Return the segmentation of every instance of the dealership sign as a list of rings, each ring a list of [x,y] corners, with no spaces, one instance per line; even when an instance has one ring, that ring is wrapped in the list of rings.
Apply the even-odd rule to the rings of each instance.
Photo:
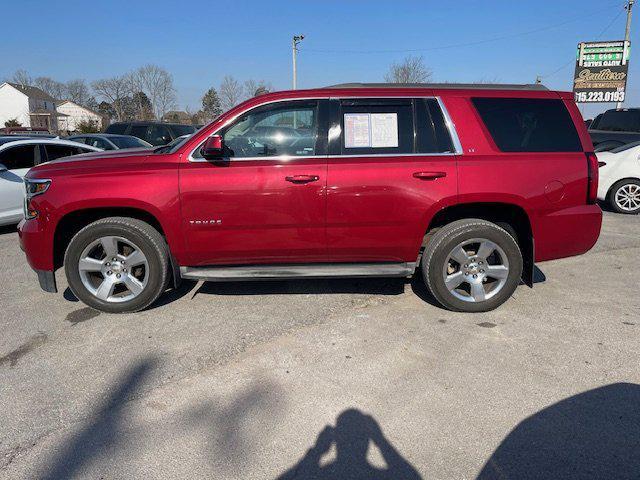
[[[575,95],[575,101],[579,103],[604,102],[623,102],[625,97],[630,46],[630,41],[609,41],[607,42],[583,42],[578,45],[577,58],[574,79],[573,91]]]

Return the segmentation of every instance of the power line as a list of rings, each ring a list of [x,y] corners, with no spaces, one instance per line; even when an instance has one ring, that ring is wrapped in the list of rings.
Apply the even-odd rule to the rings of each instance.
[[[402,53],[423,52],[474,46],[533,34],[557,28],[592,16],[605,10],[609,10],[614,5],[610,5],[604,9],[600,9],[582,17],[574,18],[560,23],[539,28],[523,32],[513,34],[509,34],[477,41],[454,44],[425,48],[413,49],[368,50],[337,50],[300,48],[300,51],[318,53],[333,53],[356,54]]]
[[[609,23],[595,38],[595,40],[600,40],[603,35],[604,35],[620,16],[624,12],[624,8],[617,13]],[[552,72],[548,74],[539,76],[542,78],[547,78],[551,77],[555,75],[569,66],[575,63],[575,60],[571,60],[560,67]]]

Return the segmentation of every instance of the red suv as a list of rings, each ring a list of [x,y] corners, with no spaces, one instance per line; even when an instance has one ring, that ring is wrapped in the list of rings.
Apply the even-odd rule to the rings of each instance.
[[[492,310],[508,299],[521,281],[532,287],[534,263],[584,253],[596,243],[601,225],[601,212],[596,203],[598,165],[586,128],[571,93],[549,91],[540,85],[427,85],[348,84],[319,89],[271,93],[247,100],[179,144],[142,152],[113,151],[76,156],[39,165],[26,174],[25,220],[19,226],[21,243],[44,291],[56,292],[55,270],[64,265],[70,290],[87,305],[106,312],[136,311],[149,306],[170,286],[184,279],[221,281],[341,277],[411,277],[418,268],[432,295],[447,309],[471,312]]]

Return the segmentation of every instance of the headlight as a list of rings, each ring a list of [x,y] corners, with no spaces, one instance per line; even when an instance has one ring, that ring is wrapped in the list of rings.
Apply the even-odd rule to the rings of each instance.
[[[24,213],[25,219],[35,219],[38,215],[38,211],[31,206],[31,199],[46,192],[50,186],[52,180],[46,179],[28,179],[24,178],[25,188]]]

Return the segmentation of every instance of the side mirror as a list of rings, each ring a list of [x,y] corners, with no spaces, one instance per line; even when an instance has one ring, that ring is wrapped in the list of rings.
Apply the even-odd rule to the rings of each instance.
[[[4,164],[0,164],[0,173],[3,172],[8,171],[8,169]]]
[[[201,151],[203,157],[208,160],[212,160],[221,159],[224,154],[224,144],[222,136],[218,135],[215,135],[208,137],[204,144]]]

